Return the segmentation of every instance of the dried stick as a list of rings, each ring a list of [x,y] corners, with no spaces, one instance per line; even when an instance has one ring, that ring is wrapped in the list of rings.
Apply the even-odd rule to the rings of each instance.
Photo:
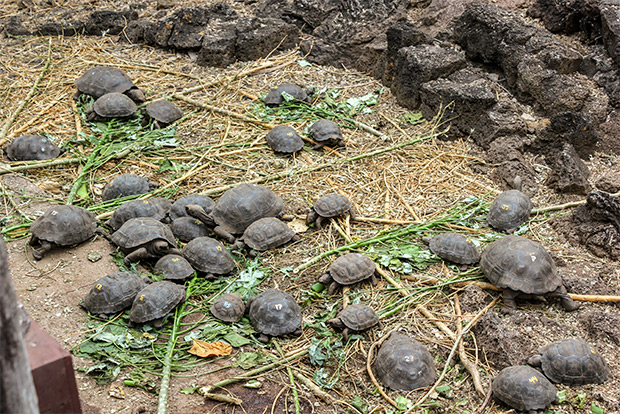
[[[223,402],[235,405],[242,405],[243,401],[236,397],[222,394],[206,393],[205,393],[201,395],[203,396],[203,397],[211,400]]]
[[[311,380],[295,370],[293,374],[299,381],[309,389],[317,396],[324,401],[328,403],[336,402],[336,400],[330,395],[322,390]]]
[[[52,38],[50,36],[48,46],[48,52],[46,61],[45,65],[36,81],[35,81],[26,97],[20,104],[17,108],[5,123],[0,133],[0,146],[6,142],[6,136],[10,128],[15,120],[30,100],[34,95],[42,79],[49,68],[51,61],[52,42]]]
[[[468,333],[471,329],[488,310],[494,306],[500,297],[496,298],[484,308],[478,312],[456,339],[449,355],[445,363],[444,368],[436,382],[416,403],[413,407],[408,410],[405,414],[412,412],[420,407],[424,402],[442,381],[449,368],[450,363],[464,335]]]
[[[460,340],[458,343],[458,351],[461,362],[470,373],[473,381],[476,392],[483,398],[485,397],[485,392],[480,379],[480,374],[475,363],[471,362],[465,350],[464,341]],[[455,295],[454,300],[455,311],[457,316],[456,325],[458,337],[462,337],[462,315],[458,295]]]
[[[295,410],[296,414],[301,414],[301,407],[299,397],[294,378],[293,372],[290,366],[286,367],[294,398]],[[275,346],[280,355],[283,356],[282,350],[277,340],[273,340]]]
[[[274,128],[274,125],[260,121],[256,119],[250,118],[238,113],[231,111],[215,106],[197,101],[180,94],[172,94],[171,96],[172,98],[184,101],[198,107],[222,114],[242,121],[251,123],[270,129]]]
[[[373,343],[369,349],[367,357],[366,366],[367,371],[370,378],[372,382],[375,386],[384,399],[390,403],[393,406],[399,409],[398,404],[386,394],[383,390],[381,385],[377,381],[371,368],[372,359],[374,355],[374,349],[381,345],[391,334],[399,328],[397,327],[392,330],[392,331],[385,335],[378,341]]]
[[[531,212],[532,216],[534,214],[550,211],[554,211],[561,210],[582,205],[588,201],[584,198],[583,200],[550,206],[534,209]],[[620,196],[620,192],[617,192],[609,195],[616,197]]]

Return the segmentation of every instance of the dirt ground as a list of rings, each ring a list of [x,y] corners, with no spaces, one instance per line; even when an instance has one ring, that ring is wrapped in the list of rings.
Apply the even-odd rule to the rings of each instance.
[[[417,402],[425,391],[377,393],[365,366],[372,345],[396,328],[420,340],[432,353],[438,373],[447,368],[441,385],[448,385],[451,391],[430,394],[430,405],[412,411],[435,413],[474,413],[483,402],[457,355],[445,364],[455,342],[436,325],[438,321],[456,332],[455,296],[459,299],[467,322],[499,293],[471,287],[433,287],[427,292],[429,276],[446,281],[460,275],[462,270],[431,259],[425,267],[404,273],[399,263],[417,263],[401,253],[414,245],[425,251],[418,232],[358,250],[381,260],[394,252],[390,268],[381,266],[397,285],[382,277],[376,287],[364,282],[332,297],[312,292],[311,286],[336,256],[331,254],[297,273],[291,271],[324,252],[414,224],[431,222],[472,196],[488,201],[502,190],[487,178],[493,166],[484,164],[478,148],[466,141],[445,141],[435,138],[409,143],[437,130],[431,120],[415,125],[406,121],[411,112],[397,105],[393,96],[374,79],[350,69],[306,65],[297,51],[274,55],[262,61],[239,63],[223,70],[194,66],[192,54],[179,54],[115,41],[116,37],[2,37],[0,67],[1,94],[0,119],[7,121],[43,70],[50,51],[51,62],[35,92],[8,131],[9,139],[24,133],[46,133],[68,148],[62,160],[90,154],[91,148],[83,138],[97,135],[77,112],[72,98],[75,78],[96,63],[122,67],[151,100],[196,88],[187,98],[250,117],[262,116],[254,103],[272,87],[284,81],[340,91],[339,101],[380,93],[368,113],[357,113],[354,119],[381,132],[381,138],[360,128],[344,128],[345,147],[334,150],[305,150],[292,158],[273,154],[264,141],[265,128],[230,115],[174,100],[185,111],[176,133],[180,146],[138,150],[121,159],[111,161],[87,175],[86,198],[76,200],[83,206],[98,206],[103,185],[119,173],[132,172],[154,179],[162,187],[172,183],[166,196],[175,199],[190,192],[207,193],[217,199],[223,186],[258,179],[281,196],[302,240],[261,255],[261,263],[269,274],[258,290],[274,287],[289,291],[302,306],[304,333],[301,337],[278,340],[284,353],[307,348],[320,333],[319,323],[346,301],[367,303],[382,315],[383,328],[373,328],[343,347],[341,357],[331,356],[321,368],[305,357],[286,365],[311,380],[320,369],[340,377],[331,389],[322,388],[332,396],[329,403],[299,381],[293,388],[287,369],[271,370],[257,377],[261,388],[246,388],[245,380],[217,391],[239,397],[244,403],[237,407],[180,391],[198,385],[207,385],[246,372],[235,363],[242,353],[261,350],[280,356],[273,344],[263,346],[255,341],[235,349],[230,357],[217,359],[184,372],[173,372],[168,399],[168,413],[272,413],[295,412],[295,389],[302,413],[355,413],[354,402],[364,402],[364,413],[405,412],[407,402]],[[9,250],[10,268],[17,292],[28,313],[70,352],[89,338],[87,324],[93,321],[79,304],[96,279],[119,270],[111,256],[115,251],[108,241],[98,236],[80,245],[52,251],[37,263],[27,248],[27,228],[14,228],[35,218],[52,203],[65,203],[83,162],[1,174],[2,229]],[[586,413],[599,406],[606,414],[620,413],[620,312],[616,304],[586,302],[576,312],[565,313],[557,302],[521,302],[513,315],[504,315],[496,305],[465,338],[466,350],[480,372],[484,388],[503,366],[519,363],[539,346],[567,337],[582,337],[606,358],[612,375],[605,384],[574,387],[557,385],[567,398],[551,407],[551,413]],[[620,264],[596,257],[564,235],[571,229],[570,208],[534,216],[523,234],[542,243],[552,254],[570,292],[582,294],[620,295]],[[109,384],[99,384],[85,372],[95,361],[75,356],[74,363],[84,413],[156,413],[158,395],[126,384],[127,370]],[[320,231],[303,226],[306,211],[318,197],[334,190],[350,197],[360,221],[338,220]],[[453,225],[483,246],[496,236],[481,218],[465,218]],[[588,163],[592,182],[605,175],[620,173],[615,155],[598,153]],[[529,194],[538,208],[581,199],[553,193],[541,184],[536,194]],[[302,132],[310,120],[273,118],[270,123],[287,123]],[[399,288],[416,293],[398,310]],[[543,183],[548,171],[533,159],[529,160]],[[504,405],[490,404],[486,413],[511,413]],[[27,12],[3,1],[6,14]],[[482,275],[477,268],[470,268],[464,277]],[[417,311],[420,304],[430,311],[430,317]],[[176,182],[197,165],[202,168]],[[4,160],[0,167],[22,165]],[[387,398],[404,405],[397,410]],[[158,375],[149,376],[159,388]]]

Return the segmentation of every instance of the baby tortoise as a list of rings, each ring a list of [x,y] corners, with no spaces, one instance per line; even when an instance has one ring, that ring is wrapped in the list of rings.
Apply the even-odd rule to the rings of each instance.
[[[214,279],[220,276],[225,275],[233,271],[236,267],[235,263],[231,255],[224,245],[218,241],[210,237],[199,237],[188,242],[182,250],[182,254],[192,266],[195,269],[203,274],[206,279]]]
[[[169,225],[175,237],[182,242],[186,243],[196,238],[209,236],[210,232],[203,222],[193,217],[180,217],[173,220]]]
[[[172,205],[170,213],[170,219],[173,220],[177,218],[189,216],[186,210],[186,205],[197,205],[201,206],[206,214],[210,214],[215,204],[214,200],[207,196],[199,194],[188,194],[176,200]]]
[[[131,118],[135,116],[137,109],[136,103],[125,95],[120,93],[109,93],[98,98],[94,103],[92,107],[88,109],[86,116],[87,121],[100,121],[105,122],[115,118],[118,119]]]
[[[277,125],[266,134],[265,138],[269,146],[275,153],[286,154],[293,154],[303,149],[304,144],[300,135],[292,127],[284,125]]]
[[[433,237],[425,237],[421,239],[429,245],[430,250],[439,257],[447,261],[458,264],[467,265],[477,263],[480,259],[480,253],[474,243],[464,235],[457,233],[450,232],[443,233]]]
[[[504,368],[493,380],[492,385],[492,391],[494,398],[519,411],[525,411],[529,414],[542,414],[549,405],[557,400],[557,389],[551,382],[535,369],[528,366],[521,365]]]
[[[282,96],[282,92],[283,93],[287,94],[295,100],[304,102],[311,103],[311,99],[308,95],[309,90],[303,90],[300,86],[293,84],[288,83],[284,83],[275,88],[271,89],[268,93],[263,100],[266,106],[278,106],[287,100]]]
[[[125,94],[136,103],[144,102],[145,98],[144,94],[131,80],[124,72],[116,68],[105,66],[96,66],[86,71],[86,72],[74,82],[78,90],[74,98],[78,98],[81,94],[85,94],[97,99],[106,94],[114,92]]]
[[[251,324],[258,331],[259,335],[257,339],[262,342],[269,342],[271,337],[275,337],[291,335],[300,335],[302,332],[302,322],[301,309],[290,294],[276,289],[270,289],[263,292],[257,296],[249,299],[246,306]]]
[[[5,147],[4,151],[9,160],[14,161],[43,160],[47,160],[57,158],[63,151],[46,137],[41,135],[36,135],[26,134],[13,139],[10,144]]]
[[[159,275],[164,275],[164,280],[179,281],[183,281],[190,278],[195,275],[195,270],[185,258],[176,254],[167,254],[159,259],[154,266],[153,273]]]
[[[376,264],[369,258],[363,254],[355,253],[349,253],[340,257],[333,262],[325,273],[319,277],[319,282],[325,284],[329,284],[328,291],[328,295],[332,295],[339,286],[346,285],[351,285],[369,278],[373,287],[377,285],[376,270]]]
[[[105,276],[97,280],[85,297],[81,305],[90,313],[97,315],[101,318],[107,318],[109,314],[117,313],[131,306],[136,296],[151,280],[145,276],[140,276],[132,272],[116,272]]]
[[[370,328],[378,324],[381,328],[381,323],[377,314],[371,307],[361,304],[354,304],[346,307],[333,319],[327,321],[333,328],[342,330],[342,332],[344,343],[348,343],[348,336],[350,332],[359,332]]]
[[[224,192],[216,202],[211,213],[207,213],[203,208],[197,205],[187,205],[186,210],[189,215],[197,218],[205,223],[209,228],[213,228],[214,233],[230,243],[234,243],[236,235],[241,235],[250,224],[263,217],[281,217],[283,213],[283,202],[279,195],[266,187],[254,184],[241,184]]]
[[[179,304],[185,300],[185,287],[181,285],[168,281],[155,282],[147,286],[138,293],[133,302],[129,317],[129,321],[128,326],[132,327],[138,324],[152,321],[155,328],[161,328],[163,325],[163,318]]]
[[[517,230],[522,224],[528,221],[532,208],[532,204],[529,197],[522,192],[522,183],[521,178],[517,176],[514,180],[513,189],[501,193],[493,202],[489,208],[489,212],[487,217],[487,221],[490,226],[495,229],[510,234]]]
[[[104,187],[102,194],[102,200],[106,201],[129,196],[143,194],[150,192],[158,186],[157,182],[150,181],[145,178],[135,174],[127,173],[129,174],[122,174],[117,176]]]
[[[219,297],[210,308],[211,314],[218,319],[227,322],[237,322],[241,320],[245,312],[246,306],[241,296],[235,293],[228,293]]]
[[[97,221],[93,214],[83,208],[70,205],[58,205],[50,208],[41,216],[31,223],[30,229],[31,237],[28,244],[32,247],[33,256],[35,260],[41,260],[45,254],[55,246],[69,246],[83,242],[94,236],[97,230]]]
[[[134,262],[144,259],[156,258],[169,254],[180,254],[174,236],[168,226],[153,218],[149,217],[137,217],[127,221],[115,232],[110,237],[110,241],[117,246],[126,254],[124,262],[127,266]]]
[[[536,367],[540,367],[547,378],[554,383],[561,383],[569,385],[600,384],[606,381],[609,375],[609,369],[605,360],[602,355],[596,352],[593,347],[580,338],[568,338],[560,341],[552,343],[539,349],[537,354],[530,356],[527,361],[528,364]]]
[[[247,247],[250,251],[250,256],[256,256],[257,252],[261,252],[279,247],[289,242],[301,240],[300,238],[293,230],[289,228],[287,224],[276,218],[272,217],[266,217],[258,220],[248,226],[241,237],[237,239],[233,247],[234,250],[240,250]]]
[[[317,144],[312,149],[319,149],[326,145],[331,147],[342,146],[343,134],[338,124],[333,121],[326,119],[320,119],[311,125],[308,131],[310,138],[314,140]]]
[[[488,245],[482,254],[480,264],[482,272],[494,284],[503,289],[503,299],[506,312],[516,309],[515,298],[530,298],[534,296],[545,296],[559,298],[563,307],[567,311],[575,311],[580,305],[569,296],[557,271],[551,255],[538,243],[520,236],[508,235]]]
[[[183,116],[183,112],[172,102],[163,99],[150,102],[144,109],[144,124],[148,124],[151,120],[155,129],[165,128],[181,118]]]
[[[352,208],[352,205],[348,198],[338,193],[330,193],[321,197],[317,200],[309,213],[307,214],[306,223],[308,225],[315,223],[317,228],[321,228],[323,222],[327,219],[337,217],[349,213],[350,217],[350,220],[354,221],[356,217]]]
[[[438,377],[433,362],[433,358],[430,353],[422,344],[406,335],[398,332],[392,332],[388,338],[379,349],[375,362],[372,367],[374,373],[382,384],[393,390],[411,390],[426,387],[434,383]]]
[[[168,214],[171,208],[171,203],[168,199],[161,197],[152,197],[154,198],[128,201],[118,207],[113,213],[107,223],[112,229],[117,230],[129,219],[140,217],[150,217],[160,221],[164,221],[168,218]]]

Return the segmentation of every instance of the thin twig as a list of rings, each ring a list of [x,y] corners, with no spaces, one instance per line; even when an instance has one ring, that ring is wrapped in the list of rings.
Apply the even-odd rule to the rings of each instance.
[[[15,120],[30,100],[34,95],[41,81],[49,68],[51,62],[52,50],[52,39],[50,36],[48,44],[48,52],[46,61],[45,65],[36,81],[32,86],[28,94],[9,118],[5,123],[0,133],[0,146],[6,142],[6,138],[8,131]]]
[[[464,341],[461,340],[458,347],[459,357],[462,363],[471,375],[475,390],[483,399],[485,396],[485,392],[480,379],[480,374],[475,363],[470,360],[465,350]],[[462,324],[463,320],[458,295],[454,295],[454,301],[455,311],[457,316],[456,323],[457,333],[458,337],[462,337]]]
[[[180,94],[172,94],[171,97],[191,104],[195,106],[225,115],[242,121],[251,123],[270,129],[274,128],[274,125],[251,118],[245,116],[241,114],[222,108],[212,105],[197,101]]]
[[[391,331],[387,334],[383,336],[380,340],[375,342],[370,346],[367,357],[366,364],[366,369],[369,376],[372,382],[375,386],[383,398],[399,410],[398,404],[383,391],[382,386],[378,382],[375,377],[371,367],[372,361],[374,354],[374,349],[381,345],[391,334],[391,333],[396,331],[400,328],[397,326]]]

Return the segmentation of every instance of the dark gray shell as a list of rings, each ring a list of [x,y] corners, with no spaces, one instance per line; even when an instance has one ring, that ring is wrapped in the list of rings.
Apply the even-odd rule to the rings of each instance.
[[[82,306],[93,314],[107,314],[119,312],[131,306],[136,296],[147,284],[143,277],[131,272],[117,272],[105,276],[97,280],[83,300]]]
[[[328,270],[333,280],[342,285],[350,285],[369,278],[373,275],[376,269],[376,264],[371,259],[364,255],[359,253],[348,253],[338,258],[330,265]]]
[[[462,234],[449,232],[450,233],[443,233],[433,237],[429,241],[429,247],[432,252],[441,258],[450,262],[466,265],[476,263],[480,260],[480,253],[478,249],[472,241]]]
[[[434,383],[438,377],[433,362],[433,358],[430,353],[422,344],[406,335],[394,331],[387,340],[380,347],[373,365],[373,371],[377,378],[383,385],[395,390],[411,390],[426,387]]]
[[[192,266],[195,269],[201,272],[217,275],[223,275],[231,272],[236,268],[235,263],[231,255],[224,245],[215,239],[208,237],[199,237],[189,242],[182,250],[182,254]]]
[[[22,135],[12,140],[10,144],[5,147],[4,150],[9,160],[16,161],[39,160],[46,160],[56,158],[60,155],[61,149],[45,137],[40,135],[28,135]]]
[[[515,189],[506,191],[500,194],[493,202],[489,208],[489,212],[487,217],[487,221],[490,226],[497,230],[510,233],[518,229],[524,223],[528,221],[532,208],[532,204],[529,197],[521,191],[521,180],[517,177],[515,180]]]
[[[343,138],[342,132],[338,124],[333,121],[325,119],[320,119],[311,125],[308,131],[310,138],[311,138],[318,143],[326,144],[335,146],[339,145]]]
[[[249,225],[260,218],[267,217],[277,217],[281,215],[283,211],[283,201],[276,193],[266,187],[254,184],[241,184],[226,191],[222,195],[217,201],[211,214],[216,224],[232,234],[242,234]]]
[[[502,288],[507,288],[528,294],[543,295],[553,291],[563,284],[558,274],[553,260],[548,252],[538,243],[520,236],[508,235],[488,245],[482,254],[480,264],[483,273],[492,283]]]
[[[196,194],[188,194],[176,200],[172,205],[170,213],[170,218],[173,220],[180,217],[187,217],[188,215],[185,208],[188,205],[200,205],[207,214],[211,213],[215,204],[215,202],[209,197],[204,195]]]
[[[210,308],[212,315],[225,322],[237,322],[242,319],[246,307],[241,296],[235,293],[228,293],[219,297]]]
[[[135,174],[121,174],[108,183],[106,185],[102,193],[102,200],[105,201],[128,196],[148,193],[151,190],[149,181],[145,178]]]
[[[284,102],[284,98],[282,96],[282,92],[285,92],[290,95],[297,100],[309,103],[312,102],[306,91],[297,85],[293,84],[286,83],[280,85],[277,87],[270,90],[263,100],[266,105],[271,106],[277,106]]]
[[[160,197],[154,197],[143,200],[134,200],[124,203],[115,210],[108,223],[111,228],[116,230],[121,227],[129,219],[140,217],[150,217],[160,221],[166,218],[171,208],[172,203],[168,199]]]
[[[173,220],[170,227],[175,237],[181,241],[186,243],[196,238],[208,236],[210,232],[204,223],[195,218],[189,217],[180,217]]]
[[[275,153],[292,154],[301,150],[304,145],[302,138],[292,127],[283,125],[278,125],[268,132],[265,137],[268,144]]]
[[[242,239],[245,244],[256,251],[264,251],[278,247],[290,241],[295,236],[295,232],[279,219],[271,217],[266,217],[258,220],[248,226],[243,234]]]
[[[341,320],[344,325],[348,328],[355,331],[360,331],[365,330],[379,323],[379,318],[375,311],[369,306],[361,304],[354,304],[346,307],[335,317]]]
[[[92,96],[96,99],[106,94],[114,92],[119,93],[124,93],[131,89],[137,88],[126,74],[119,69],[105,66],[96,66],[86,71],[86,72],[74,82],[79,92]]]
[[[319,215],[327,218],[336,217],[346,213],[352,209],[352,205],[348,198],[338,193],[329,193],[319,198],[314,204],[313,209]]]
[[[276,289],[270,289],[263,292],[251,300],[248,312],[250,321],[253,327],[260,333],[270,336],[284,336],[292,333],[300,329],[302,322],[301,309],[290,294]]]
[[[109,238],[115,245],[124,249],[133,249],[151,242],[155,240],[166,240],[171,247],[176,247],[176,241],[169,227],[157,220],[150,217],[133,218],[127,221],[116,231]]]
[[[172,102],[163,99],[161,100],[153,101],[146,106],[146,113],[153,119],[158,122],[159,126],[163,127],[171,124],[183,116],[183,112]]]
[[[160,258],[156,263],[153,269],[153,274],[163,275],[165,280],[178,280],[180,281],[185,280],[191,277],[195,274],[195,271],[189,262],[184,257],[174,254],[169,254]]]
[[[33,239],[43,240],[61,246],[68,246],[85,241],[94,236],[97,226],[97,221],[93,214],[83,208],[70,205],[57,205],[49,208],[44,214],[33,221],[30,227],[30,231]]]
[[[99,118],[105,119],[120,118],[124,118],[132,116],[138,110],[135,102],[125,95],[121,93],[109,93],[102,96],[95,101],[92,108]]]
[[[557,389],[538,371],[528,366],[521,365],[504,368],[493,380],[492,387],[494,397],[511,407],[519,411],[538,410],[544,409],[556,400]]]
[[[542,370],[547,378],[555,383],[561,383],[569,385],[580,385],[592,383],[599,384],[606,381],[609,375],[609,369],[605,360],[601,354],[597,353],[595,349],[582,339],[578,338],[569,338],[548,345],[540,349]]]
[[[185,300],[185,287],[181,285],[168,281],[161,281],[150,284],[139,292],[134,300],[130,313],[130,320],[135,323],[142,323],[161,318],[166,315],[179,304]]]

